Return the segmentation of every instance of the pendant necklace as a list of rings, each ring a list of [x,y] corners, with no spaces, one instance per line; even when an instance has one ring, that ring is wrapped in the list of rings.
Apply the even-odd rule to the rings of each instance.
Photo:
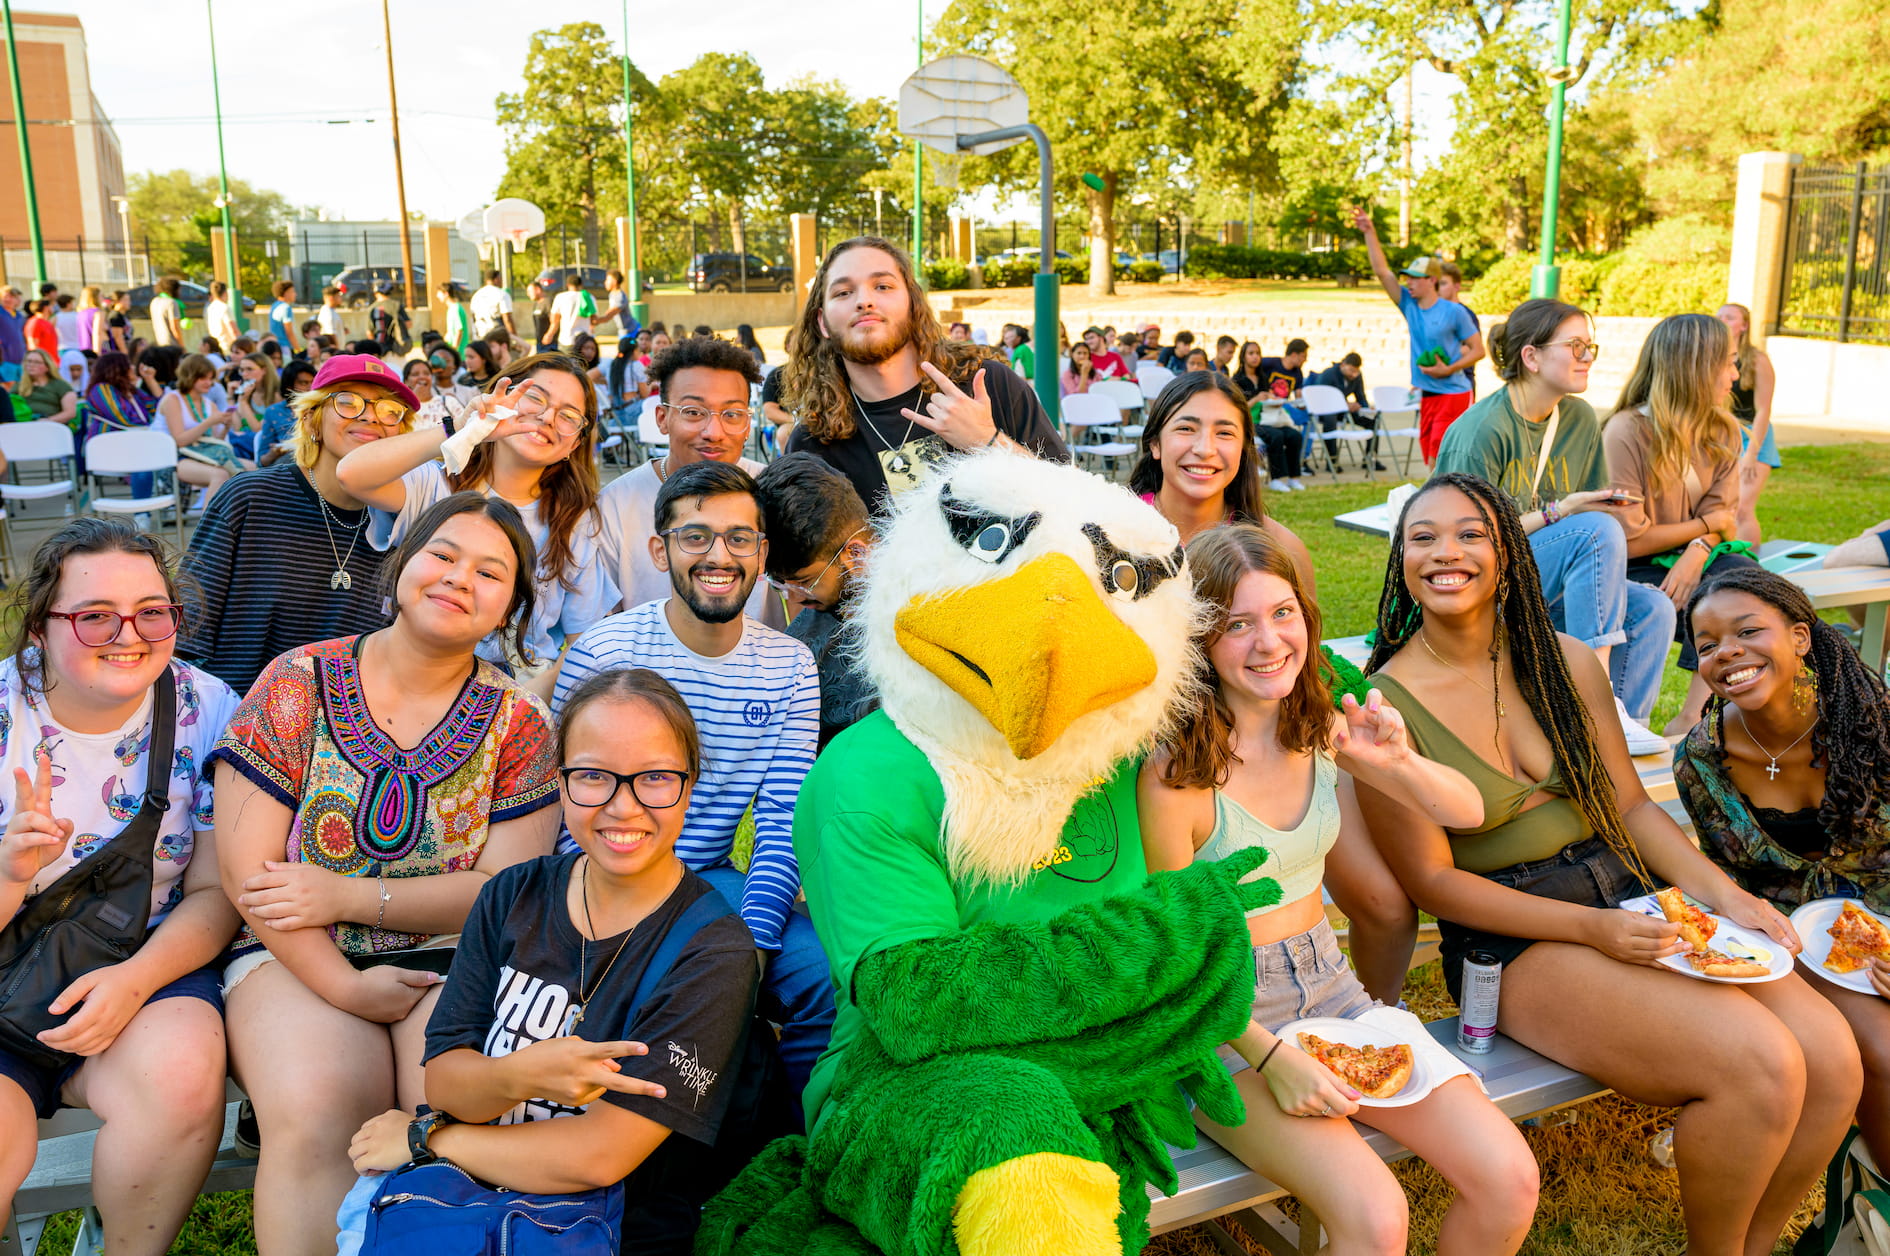
[[[1770,761],[1765,770],[1769,779],[1775,780],[1779,774],[1778,760],[1790,751],[1810,734],[1819,722],[1817,717],[1794,739],[1779,754],[1775,755],[1758,742],[1749,725],[1742,709],[1735,706],[1734,710],[1738,712],[1740,723],[1748,738],[1760,752],[1766,755]]]
[[[912,468],[909,456],[904,452],[904,448],[911,440],[916,421],[909,419],[901,444],[895,446],[884,436],[873,422],[855,393],[853,397],[858,412],[868,428],[892,456],[885,464],[887,470],[899,475],[909,474]],[[920,403],[924,400],[921,392]]]
[[[572,1020],[572,1031],[583,1022],[589,1001],[596,994],[635,933],[637,925],[633,924],[625,933],[623,940],[593,985],[586,991],[585,958],[587,940],[580,938],[578,1006]],[[595,937],[596,933],[588,898],[588,870],[591,860],[586,855],[581,875],[581,895],[587,931]]]
[[[339,519],[333,517],[329,506],[309,472],[305,468],[303,473],[316,497],[322,513],[325,532],[328,538],[335,563],[335,569],[331,577],[330,589],[346,591],[351,589],[352,579],[345,566],[347,560],[351,558],[368,521],[364,511],[362,522],[354,529],[347,555],[343,556],[336,545],[330,520],[339,525]],[[346,524],[341,524],[344,532],[348,530]]]

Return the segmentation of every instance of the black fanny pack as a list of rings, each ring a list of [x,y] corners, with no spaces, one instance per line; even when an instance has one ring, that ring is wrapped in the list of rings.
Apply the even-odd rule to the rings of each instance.
[[[50,1015],[48,1007],[72,982],[89,972],[127,960],[142,944],[149,919],[154,878],[154,851],[160,823],[170,804],[168,795],[175,728],[175,677],[168,667],[152,688],[154,695],[145,792],[139,811],[121,832],[29,900],[0,933],[0,1049],[46,1069],[62,1068],[77,1057],[45,1046],[35,1035],[63,1024],[68,1015]]]

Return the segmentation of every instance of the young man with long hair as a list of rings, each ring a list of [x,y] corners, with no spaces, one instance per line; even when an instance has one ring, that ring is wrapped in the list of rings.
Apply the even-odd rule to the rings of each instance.
[[[952,452],[997,445],[1065,462],[1069,453],[1033,393],[999,356],[974,344],[949,342],[903,251],[882,238],[862,236],[837,243],[822,262],[797,323],[788,332],[783,402],[801,419],[789,441],[789,452],[812,452],[847,476],[869,507],[880,508],[886,496],[915,484],[926,464]]]

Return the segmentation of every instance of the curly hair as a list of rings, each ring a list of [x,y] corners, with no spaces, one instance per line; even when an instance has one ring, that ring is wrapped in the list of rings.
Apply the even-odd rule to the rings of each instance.
[[[857,431],[855,403],[846,372],[839,338],[824,331],[821,322],[830,271],[839,257],[852,250],[867,247],[888,254],[904,287],[907,305],[907,342],[915,346],[920,362],[929,362],[958,384],[966,385],[981,364],[997,355],[979,345],[948,340],[906,253],[890,241],[876,236],[858,236],[837,243],[821,262],[798,319],[786,335],[782,406],[799,416],[810,438],[829,443],[845,440]],[[925,396],[937,390],[928,376],[921,382]]]
[[[1196,637],[1200,660],[1199,677],[1205,697],[1197,717],[1182,726],[1169,744],[1170,759],[1162,770],[1163,783],[1176,788],[1218,788],[1225,784],[1233,765],[1239,758],[1232,748],[1233,715],[1207,653],[1225,632],[1230,602],[1241,579],[1254,572],[1274,575],[1286,582],[1299,604],[1307,632],[1307,646],[1293,690],[1282,702],[1276,736],[1280,747],[1290,752],[1329,751],[1333,699],[1319,664],[1322,621],[1318,606],[1303,587],[1294,561],[1267,533],[1252,523],[1230,523],[1202,531],[1187,547],[1187,559],[1197,596],[1215,612]]]
[[[1539,574],[1516,508],[1507,495],[1479,476],[1455,472],[1435,475],[1407,501],[1393,532],[1377,618],[1375,645],[1365,673],[1379,672],[1423,626],[1423,612],[1404,577],[1404,523],[1419,500],[1442,488],[1454,488],[1470,499],[1495,538],[1497,566],[1504,574],[1497,595],[1497,627],[1490,644],[1493,662],[1508,643],[1512,670],[1520,693],[1546,736],[1569,797],[1594,831],[1643,883],[1652,885],[1634,842],[1621,817],[1613,784],[1599,753],[1592,717],[1575,684],[1541,589]]]
[[[1884,683],[1836,628],[1819,618],[1804,591],[1781,575],[1757,567],[1732,569],[1696,588],[1686,607],[1688,622],[1703,599],[1722,592],[1745,593],[1778,610],[1788,624],[1806,624],[1811,644],[1807,663],[1816,677],[1819,718],[1810,738],[1815,761],[1825,766],[1826,782],[1817,820],[1834,845],[1855,849],[1879,849],[1886,841],[1882,813],[1890,794],[1890,704]],[[1709,698],[1705,718],[1711,720],[1714,734],[1710,756],[1723,766],[1725,700],[1716,694]]]

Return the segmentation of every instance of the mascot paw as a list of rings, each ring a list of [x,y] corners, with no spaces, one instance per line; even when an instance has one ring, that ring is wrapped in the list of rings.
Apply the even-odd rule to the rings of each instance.
[[[1114,1172],[1103,1164],[1058,1153],[1035,1153],[1011,1159],[972,1174],[959,1194],[953,1216],[954,1234],[962,1256],[1120,1256],[1121,1247],[1115,1219],[1119,1209],[1118,1180]]]

